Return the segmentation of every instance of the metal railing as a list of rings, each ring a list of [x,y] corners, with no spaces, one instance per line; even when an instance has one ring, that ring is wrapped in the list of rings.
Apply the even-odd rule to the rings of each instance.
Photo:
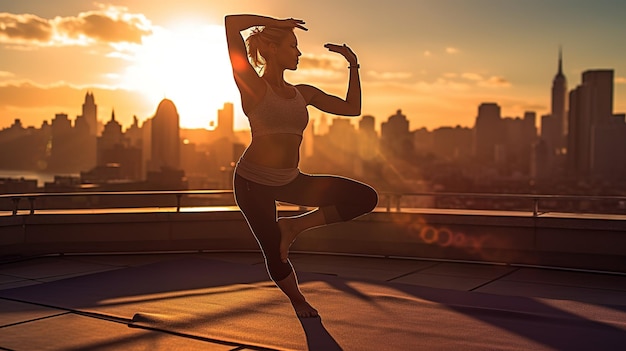
[[[484,193],[452,193],[430,192],[419,192],[415,193],[383,193],[387,212],[391,212],[395,202],[395,211],[401,212],[403,208],[447,208],[470,209],[501,210],[531,211],[534,217],[553,211],[569,213],[596,213],[626,215],[626,196],[557,195],[539,194],[506,194]],[[498,204],[495,208],[480,208],[480,199],[484,203]],[[407,200],[413,198],[428,198],[435,199],[426,204],[424,200],[420,202]],[[455,203],[458,207],[449,207]],[[441,206],[447,203],[448,207]],[[403,206],[403,201],[407,202]]]
[[[564,195],[508,194],[419,192],[413,193],[402,193],[380,192],[379,206],[385,208],[387,212],[400,212],[404,209],[429,208],[478,209],[501,211],[508,210],[527,211],[536,216],[552,211],[576,213],[582,212],[626,215],[626,196],[598,196]],[[12,215],[17,215],[24,200],[28,202],[28,213],[33,216],[36,212],[36,204],[44,199],[65,198],[93,198],[117,196],[122,197],[158,197],[175,199],[175,211],[180,212],[184,196],[231,195],[230,199],[231,203],[233,190],[172,190],[167,191],[82,192],[50,193],[0,194],[0,203],[11,202]],[[589,211],[589,203],[603,203],[603,206],[596,206],[600,211]],[[580,204],[575,207],[572,203]]]
[[[175,206],[176,212],[180,212],[182,199],[185,195],[220,195],[233,194],[232,190],[174,190],[170,191],[127,191],[119,192],[115,191],[105,192],[63,192],[39,193],[17,194],[8,194],[0,195],[0,201],[12,201],[12,215],[17,215],[20,208],[20,203],[26,199],[29,203],[29,215],[35,214],[35,204],[38,199],[81,197],[105,197],[118,196],[127,197],[134,196],[149,197],[162,196],[175,198]]]

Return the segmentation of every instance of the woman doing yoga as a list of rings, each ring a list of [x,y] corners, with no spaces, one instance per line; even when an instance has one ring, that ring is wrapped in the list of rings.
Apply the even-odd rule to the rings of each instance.
[[[347,116],[358,116],[361,112],[361,91],[357,57],[347,45],[325,44],[326,49],[342,55],[348,61],[349,81],[345,99],[330,95],[313,86],[304,84],[292,85],[285,81],[283,75],[285,70],[296,70],[300,55],[294,28],[305,29],[303,20],[291,19],[278,19],[254,15],[230,15],[225,17],[227,43],[235,81],[240,93],[243,110],[250,122],[252,140],[237,164],[234,177],[235,198],[262,250],[269,275],[276,284],[288,297],[298,317],[315,317],[319,313],[306,300],[299,289],[296,276],[288,257],[289,248],[299,234],[308,229],[334,223],[350,220],[374,210],[378,200],[377,193],[371,187],[351,179],[336,176],[303,174],[299,169],[299,152],[303,132],[308,122],[307,104],[329,113]],[[277,218],[276,201],[317,208],[301,215]],[[252,34],[244,41],[241,31],[253,28]],[[262,72],[260,77],[256,67]]]

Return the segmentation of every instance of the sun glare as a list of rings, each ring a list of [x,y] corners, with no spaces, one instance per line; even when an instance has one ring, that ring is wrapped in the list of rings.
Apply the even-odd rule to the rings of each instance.
[[[222,107],[224,102],[232,102],[238,95],[232,79],[223,28],[219,26],[186,23],[170,28],[157,28],[150,37],[146,38],[136,53],[132,65],[128,68],[124,78],[125,86],[142,92],[155,107],[164,98],[172,100],[176,106],[180,116],[181,128],[209,128],[211,122],[216,120],[217,110]]]

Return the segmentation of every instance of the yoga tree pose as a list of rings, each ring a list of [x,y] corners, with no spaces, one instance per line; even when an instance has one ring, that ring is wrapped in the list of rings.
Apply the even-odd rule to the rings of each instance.
[[[255,15],[227,15],[225,19],[227,43],[235,81],[240,92],[243,111],[249,119],[252,136],[251,142],[237,163],[234,178],[235,199],[261,248],[270,277],[289,299],[298,317],[314,317],[318,315],[317,310],[308,303],[298,287],[297,277],[288,258],[289,248],[299,234],[307,229],[350,220],[372,211],[377,204],[378,198],[376,191],[365,184],[343,177],[324,175],[312,175],[299,172],[299,152],[303,132],[309,120],[307,105],[311,105],[328,113],[346,116],[359,116],[361,112],[361,91],[357,57],[347,45],[325,44],[327,50],[340,54],[347,60],[349,72],[348,90],[345,99],[330,95],[313,86],[305,84],[292,85],[284,80],[284,70],[296,70],[301,55],[294,29],[307,30],[302,19],[277,19]],[[276,201],[316,208],[301,215],[277,218]],[[245,40],[240,32],[251,28],[253,32]]]

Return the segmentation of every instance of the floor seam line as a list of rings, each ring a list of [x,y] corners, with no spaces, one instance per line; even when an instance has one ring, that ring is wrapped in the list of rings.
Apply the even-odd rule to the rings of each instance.
[[[420,272],[433,267],[440,264],[437,262],[435,262],[425,267],[419,268],[417,269],[395,277],[385,280],[387,282],[391,282],[394,280],[402,278],[407,276],[413,274]]]
[[[45,316],[22,321],[9,324],[0,326],[0,329],[28,323],[43,320],[60,316],[72,313],[68,311],[64,312],[58,313],[53,315]]]
[[[477,286],[473,288],[468,290],[469,291],[474,291],[480,288],[490,284],[503,278],[516,272],[520,270],[520,268],[516,268],[514,269],[488,281]]]

